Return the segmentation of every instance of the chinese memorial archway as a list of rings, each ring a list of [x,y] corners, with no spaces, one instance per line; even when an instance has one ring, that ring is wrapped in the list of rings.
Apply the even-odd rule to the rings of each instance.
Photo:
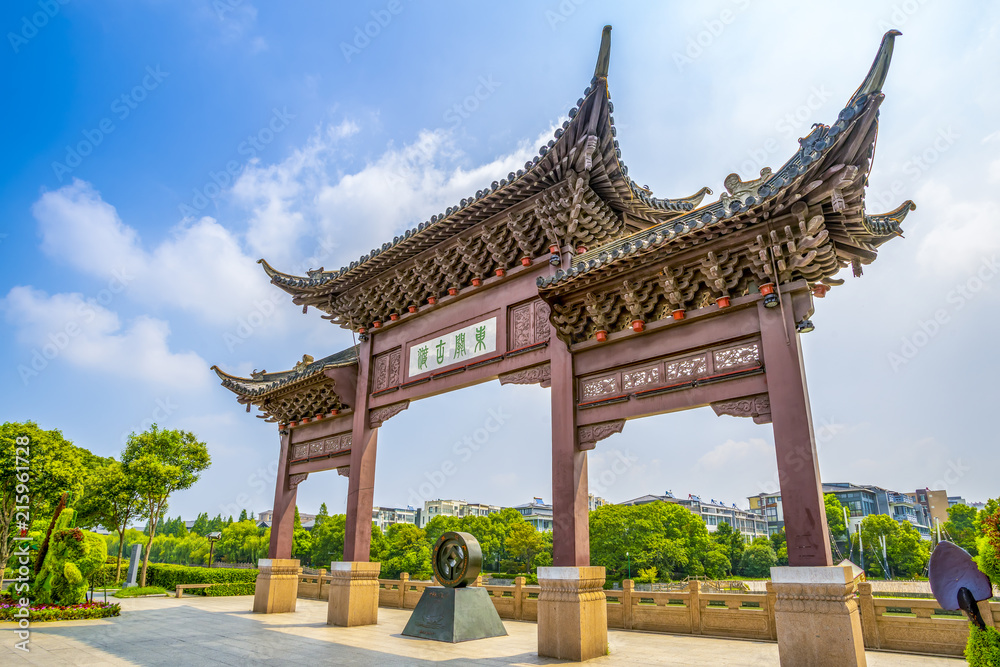
[[[331,621],[343,625],[375,622],[378,563],[368,563],[378,427],[419,399],[488,381],[551,387],[553,532],[553,567],[540,570],[539,653],[582,660],[604,652],[607,633],[603,594],[603,568],[589,567],[587,452],[631,419],[699,407],[772,424],[790,564],[773,575],[778,597],[778,635],[783,664],[864,664],[851,645],[852,662],[821,642],[803,639],[802,628],[841,623],[849,639],[859,617],[843,569],[832,566],[799,334],[812,329],[813,300],[844,281],[833,276],[849,265],[857,277],[876,258],[879,246],[898,235],[912,201],[882,215],[865,212],[865,193],[877,132],[878,109],[897,31],[886,33],[870,71],[831,125],[817,124],[785,164],[746,182],[734,173],[725,178],[726,193],[706,204],[707,188],[684,198],[659,198],[630,178],[618,145],[608,84],[611,27],[605,27],[594,78],[554,136],[532,161],[337,271],[311,270],[304,277],[282,273],[260,260],[271,281],[305,311],[311,306],[333,323],[360,334],[358,345],[318,360],[306,356],[290,371],[235,377],[215,368],[224,386],[278,427],[280,449],[269,557],[262,565],[255,610],[282,611],[277,581],[289,575],[296,489],[312,472],[334,469],[349,478],[344,561],[332,567]]]

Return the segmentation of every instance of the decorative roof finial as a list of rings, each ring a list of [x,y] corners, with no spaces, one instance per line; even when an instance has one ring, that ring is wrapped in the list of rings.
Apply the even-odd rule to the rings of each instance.
[[[895,37],[903,35],[900,31],[893,29],[885,33],[874,61],[865,79],[851,100],[852,105],[872,93],[881,91],[887,75],[892,55]]]
[[[612,26],[606,25],[603,29],[600,50],[594,74],[595,78],[605,78],[608,76],[610,55],[611,37]]]

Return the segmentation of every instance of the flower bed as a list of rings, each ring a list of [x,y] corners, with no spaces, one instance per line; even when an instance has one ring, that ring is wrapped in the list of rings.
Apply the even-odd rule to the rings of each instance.
[[[74,605],[37,604],[30,606],[30,622],[37,622],[71,620],[96,619],[119,616],[122,610],[119,603],[93,602]],[[16,621],[14,615],[19,606],[7,597],[0,602],[0,621]]]

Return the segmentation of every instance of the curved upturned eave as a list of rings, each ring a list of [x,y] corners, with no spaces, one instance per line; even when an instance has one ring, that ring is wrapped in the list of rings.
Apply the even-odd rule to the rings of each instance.
[[[710,189],[704,188],[694,195],[678,199],[653,197],[651,192],[636,185],[628,176],[628,168],[622,161],[608,88],[607,71],[610,54],[610,25],[603,32],[595,75],[583,96],[567,114],[569,118],[555,131],[555,135],[523,169],[495,181],[488,187],[428,220],[338,271],[318,272],[308,277],[291,275],[276,270],[263,260],[259,261],[273,283],[298,299],[296,303],[306,303],[310,297],[342,290],[339,286],[358,284],[451,238],[518,202],[533,196],[564,179],[566,170],[580,165],[580,143],[586,136],[598,136],[599,144],[593,157],[591,188],[616,211],[630,211],[661,221],[693,210]]]
[[[261,379],[240,377],[224,372],[215,364],[211,368],[222,381],[223,386],[241,397],[256,399],[285,388],[294,383],[313,378],[329,369],[358,365],[357,349],[352,346],[346,349],[310,363],[306,367],[299,370],[294,369],[271,373],[264,373]]]
[[[612,266],[637,253],[659,247],[675,238],[723,221],[780,195],[801,176],[821,163],[828,153],[848,137],[853,139],[866,137],[877,122],[877,109],[884,97],[881,93],[891,59],[895,36],[902,34],[896,30],[891,30],[884,35],[875,59],[864,81],[838,116],[838,120],[831,126],[818,125],[805,137],[799,140],[800,149],[757,189],[757,196],[747,200],[747,206],[726,197],[690,212],[592,250],[574,259],[574,266],[566,271],[558,270],[554,276],[537,278],[537,284],[541,292],[549,292],[594,271]],[[899,234],[869,238],[867,242],[875,247]],[[873,138],[853,151],[856,157],[873,148]],[[905,204],[891,214],[901,211]],[[916,206],[909,202],[910,210]]]

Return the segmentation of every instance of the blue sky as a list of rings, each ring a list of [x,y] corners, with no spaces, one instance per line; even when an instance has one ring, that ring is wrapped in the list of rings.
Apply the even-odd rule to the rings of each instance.
[[[118,454],[127,433],[151,423],[192,430],[208,443],[214,463],[198,485],[174,498],[170,513],[261,511],[271,506],[277,439],[274,427],[247,415],[208,370],[214,362],[232,372],[287,369],[305,353],[320,357],[350,345],[351,335],[292,305],[254,263],[261,256],[287,272],[342,265],[525,163],[590,83],[603,24],[614,25],[610,81],[623,156],[632,176],[660,196],[687,196],[707,184],[719,194],[724,176],[736,170],[745,180],[784,162],[813,122],[830,122],[863,78],[886,29],[902,29],[889,76],[868,200],[870,212],[882,212],[911,197],[919,208],[865,274],[817,301],[816,330],[802,339],[824,480],[877,484],[905,491],[930,485],[977,501],[997,494],[995,311],[998,305],[1000,134],[996,125],[999,7],[974,3],[886,2],[802,3],[710,2],[682,5],[577,1],[491,4],[387,2],[340,4],[310,1],[274,5],[246,0],[7,2],[0,11],[6,154],[0,166],[0,343],[4,420],[34,420],[103,455]],[[442,496],[511,506],[550,494],[547,390],[490,384],[417,403],[381,429],[375,503],[396,506]],[[633,422],[591,454],[591,484],[613,502],[669,489],[744,504],[747,495],[775,488],[771,429],[700,410]],[[347,481],[332,472],[314,475],[299,487],[302,511],[343,511]],[[468,461],[453,446],[481,429],[493,410],[505,423]],[[440,473],[446,461],[457,463],[458,475]]]

